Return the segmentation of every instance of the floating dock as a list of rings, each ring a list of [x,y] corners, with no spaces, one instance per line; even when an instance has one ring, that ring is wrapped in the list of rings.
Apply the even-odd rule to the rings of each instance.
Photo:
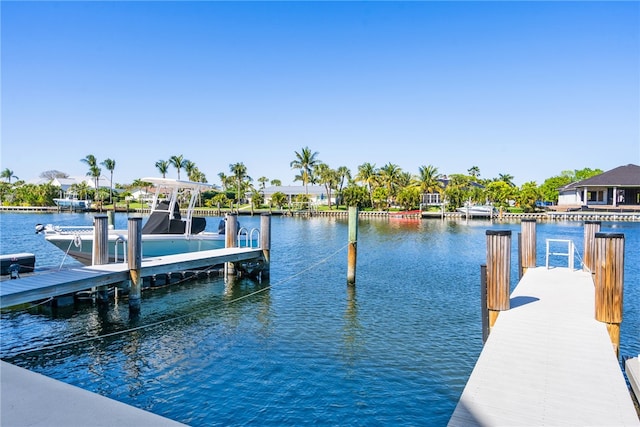
[[[605,324],[594,319],[594,283],[590,273],[564,268],[537,267],[528,269],[510,297],[510,309],[500,312],[449,422],[449,426],[494,426],[537,425],[640,426],[640,421]]]
[[[0,308],[6,308],[27,303],[70,294],[99,286],[115,284],[129,279],[129,266],[125,263],[112,263],[108,264],[81,267],[33,275],[15,280],[3,281],[0,287]],[[263,256],[263,250],[259,248],[227,248],[204,251],[193,252],[142,259],[141,276],[143,277],[170,272],[175,272],[195,269],[227,263],[257,260]]]

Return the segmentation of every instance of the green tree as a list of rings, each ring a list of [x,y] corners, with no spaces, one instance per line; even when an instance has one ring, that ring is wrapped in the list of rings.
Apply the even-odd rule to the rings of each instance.
[[[271,199],[271,203],[280,209],[286,204],[288,199],[287,195],[281,192],[276,192],[272,194]]]
[[[187,159],[184,159],[183,155],[175,155],[170,157],[169,162],[170,164],[176,168],[177,172],[177,179],[180,180],[180,172],[182,168],[183,170],[186,160]]]
[[[440,175],[437,168],[431,165],[426,166],[419,166],[419,173],[418,178],[420,192],[424,194],[427,193],[431,194],[436,193],[441,193],[443,189],[442,183],[440,180]]]
[[[491,202],[497,207],[501,207],[505,208],[509,205],[508,201],[515,198],[517,192],[515,191],[516,189],[507,183],[503,181],[495,181],[487,184],[486,189],[486,195],[490,202]]]
[[[480,168],[477,166],[472,166],[472,167],[468,169],[468,173],[473,179],[475,182],[480,176]]]
[[[6,179],[9,184],[11,183],[12,178],[19,179],[17,176],[15,176],[13,171],[8,168],[5,168],[0,174],[0,178],[5,179]]]
[[[86,175],[92,177],[94,181],[94,201],[98,201],[99,189],[99,178],[101,173],[101,169],[98,166],[97,160],[95,156],[90,154],[80,161],[88,165],[89,169]]]
[[[372,207],[374,205],[373,196],[374,185],[376,184],[379,177],[378,172],[375,165],[367,162],[362,164],[358,166],[358,172],[355,178],[356,181],[364,184],[367,187],[370,203]]]
[[[116,164],[116,161],[108,158],[101,163],[110,173],[110,178],[109,199],[109,204],[113,203],[113,175]]]
[[[400,185],[402,178],[402,172],[401,168],[397,165],[391,163],[387,163],[387,164],[380,168],[379,172],[381,183],[387,190],[387,207],[390,207]]]
[[[536,206],[536,202],[542,198],[542,194],[536,183],[532,181],[523,184],[517,194],[516,200],[519,206],[526,212],[531,212],[535,211]]]
[[[245,165],[241,162],[229,165],[229,166],[235,180],[236,189],[237,197],[237,202],[240,203],[242,199],[242,192],[245,187],[245,183],[252,180],[247,174],[247,169]]]
[[[330,168],[327,164],[323,163],[319,163],[316,167],[316,172],[318,176],[319,182],[324,185],[328,200],[328,208],[331,209],[332,190],[337,186],[339,179],[338,172]]]
[[[270,185],[275,186],[281,186],[282,184],[281,180],[277,179],[274,179],[270,181]]]
[[[500,181],[504,182],[510,186],[515,188],[515,184],[513,182],[514,176],[509,174],[504,174],[500,173],[498,177],[498,181]]]
[[[449,182],[444,191],[445,196],[447,200],[447,210],[454,211],[459,207],[463,206],[472,196],[472,177],[460,174],[453,174],[449,176]]]
[[[155,164],[155,166],[161,174],[162,178],[166,178],[170,164],[168,161],[162,160],[158,160]]]
[[[372,196],[369,192],[367,188],[361,186],[355,185],[349,185],[343,190],[342,195],[345,205],[350,206],[356,206],[361,209],[373,206],[371,200]]]
[[[410,210],[413,208],[418,206],[420,202],[420,192],[418,187],[412,186],[406,186],[399,190],[397,197],[397,203],[401,205],[405,210]]]
[[[305,188],[305,192],[308,196],[308,184],[313,178],[313,172],[316,165],[321,162],[317,158],[319,152],[312,152],[308,147],[304,147],[300,152],[294,151],[296,158],[290,163],[291,169],[297,169],[300,171],[300,175],[296,177],[301,179]]]

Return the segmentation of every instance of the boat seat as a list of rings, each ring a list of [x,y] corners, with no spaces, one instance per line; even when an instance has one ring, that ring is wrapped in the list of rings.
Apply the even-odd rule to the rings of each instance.
[[[179,219],[171,219],[169,225],[169,234],[184,234],[185,232],[186,226],[186,222],[183,221]]]

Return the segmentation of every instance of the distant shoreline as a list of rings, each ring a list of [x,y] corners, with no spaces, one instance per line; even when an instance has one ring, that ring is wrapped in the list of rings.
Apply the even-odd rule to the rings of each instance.
[[[621,210],[613,211],[595,211],[569,211],[565,212],[551,211],[536,213],[503,213],[494,215],[491,220],[499,222],[511,222],[526,219],[535,219],[541,221],[585,221],[589,220],[604,221],[623,221],[640,222],[640,210],[626,212]],[[319,211],[311,210],[265,209],[223,209],[197,208],[193,210],[195,216],[223,216],[229,213],[234,213],[241,216],[252,216],[264,214],[270,214],[276,216],[314,217],[348,217],[348,210]],[[465,214],[458,212],[433,212],[397,211],[360,211],[359,216],[369,218],[385,218],[398,221],[407,221],[425,219],[466,220]],[[69,210],[61,210],[57,207],[19,206],[0,206],[0,213],[65,213]],[[149,208],[143,209],[129,209],[128,213],[135,214],[149,214]],[[97,214],[106,214],[108,210],[93,210],[85,212]],[[469,220],[487,220],[487,217],[474,217]],[[126,213],[126,210],[118,210],[117,213]]]

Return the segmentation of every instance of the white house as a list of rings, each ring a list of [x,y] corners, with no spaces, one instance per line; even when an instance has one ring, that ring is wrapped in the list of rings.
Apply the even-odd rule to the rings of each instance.
[[[640,166],[632,164],[624,165],[584,180],[572,183],[558,190],[559,192],[558,206],[604,206],[619,207],[633,205],[635,206],[640,205]]]
[[[318,205],[328,205],[328,201],[326,191],[324,186],[313,185],[309,185],[306,189],[305,186],[273,186],[267,187],[259,192],[264,195],[265,203],[268,204],[271,199],[272,195],[278,192],[285,194],[288,198],[288,203],[294,202],[297,196],[301,195],[308,194],[310,203]],[[331,202],[335,204],[335,189],[332,193]]]

